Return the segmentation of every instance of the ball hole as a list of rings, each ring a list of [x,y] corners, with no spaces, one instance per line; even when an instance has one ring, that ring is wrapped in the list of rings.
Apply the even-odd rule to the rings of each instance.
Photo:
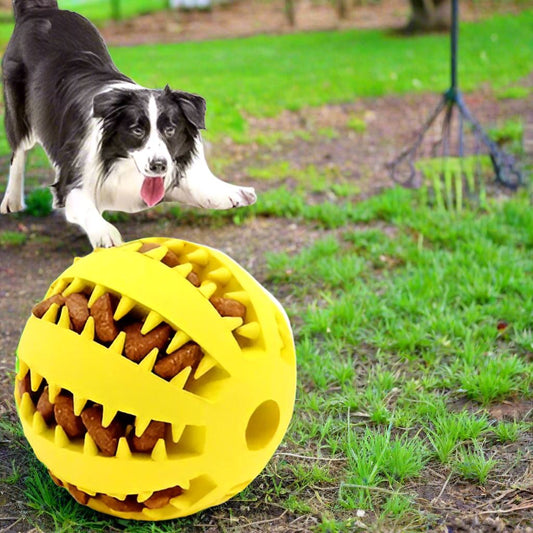
[[[247,445],[250,450],[259,450],[267,446],[274,436],[278,428],[280,420],[280,410],[278,404],[272,400],[267,400],[259,405],[250,417],[246,430],[246,439]]]

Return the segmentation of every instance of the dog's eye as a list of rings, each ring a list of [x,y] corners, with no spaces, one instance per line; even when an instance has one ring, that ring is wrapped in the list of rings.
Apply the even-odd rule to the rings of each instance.
[[[141,127],[137,126],[133,126],[130,130],[131,134],[137,137],[143,137],[144,135],[144,131]]]
[[[167,137],[172,137],[175,133],[175,128],[170,126],[164,129],[164,135]]]

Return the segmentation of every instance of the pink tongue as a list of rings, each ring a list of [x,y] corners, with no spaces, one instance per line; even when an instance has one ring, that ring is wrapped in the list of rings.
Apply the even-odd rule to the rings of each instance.
[[[164,178],[160,177],[145,177],[141,190],[141,196],[145,203],[150,207],[155,205],[160,202],[163,198],[165,193],[164,184]]]

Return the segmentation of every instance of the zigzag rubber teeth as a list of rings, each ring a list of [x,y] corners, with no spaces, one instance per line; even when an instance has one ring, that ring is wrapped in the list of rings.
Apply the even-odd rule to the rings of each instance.
[[[88,432],[85,434],[83,448],[83,453],[89,456],[94,456],[98,455],[98,448],[95,442]],[[61,426],[56,426],[59,427]]]
[[[92,292],[88,303],[88,307],[91,308],[94,303],[102,296],[108,292],[106,288],[104,286],[96,284]]]
[[[20,411],[21,417],[27,420],[31,420],[35,411],[34,405],[33,404],[29,393],[24,393],[22,396],[19,409]]]
[[[80,487],[76,487],[81,491],[84,492],[90,496],[92,497],[96,496],[97,493],[95,491],[88,489]]]
[[[119,440],[116,453],[116,457],[120,459],[129,459],[132,457],[132,453],[130,449],[126,438],[122,436]]]
[[[95,337],[95,327],[94,318],[90,315],[86,322],[84,327],[80,334],[81,337],[89,341],[93,341]]]
[[[143,507],[141,511],[142,514],[147,518],[151,520],[155,520],[159,518],[160,514],[159,510],[157,509],[151,509],[147,507]]]
[[[207,299],[211,298],[211,296],[215,293],[217,289],[217,284],[212,281],[203,281],[198,289]]]
[[[172,440],[174,443],[178,443],[181,438],[183,433],[185,429],[185,424],[176,423],[171,425]]]
[[[171,240],[166,241],[164,244],[168,249],[172,251],[178,255],[182,252],[185,246],[185,245],[184,241],[176,240],[171,239]]]
[[[139,362],[138,366],[144,369],[149,372],[151,372],[154,366],[159,352],[158,348],[154,348]]]
[[[172,268],[174,269],[173,270],[185,278],[191,273],[193,269],[193,265],[190,263],[185,263]]]
[[[49,297],[53,296],[54,295],[61,294],[65,289],[68,286],[69,282],[63,279],[56,281],[52,286],[50,294],[49,292]]]
[[[142,327],[141,332],[142,335],[145,335],[154,329],[162,323],[164,319],[160,314],[152,310],[148,314]]]
[[[186,255],[187,260],[192,263],[195,263],[201,266],[206,266],[209,261],[209,254],[205,249],[199,248],[194,251]]]
[[[53,303],[45,313],[42,317],[42,320],[52,323],[55,323],[57,318],[59,308],[58,304],[54,303]]]
[[[36,392],[39,388],[43,380],[43,377],[34,370],[32,370],[30,375],[30,379],[31,387],[32,391]]]
[[[143,417],[137,416],[135,419],[135,436],[140,437],[144,432],[152,420],[148,417]]]
[[[229,292],[223,295],[226,299],[227,298],[235,300],[241,303],[247,307],[250,303],[250,298],[249,294],[245,291],[232,291],[234,292]]]
[[[182,499],[181,501],[179,496],[176,497],[171,499],[169,503],[175,508],[179,510],[181,510],[183,507]],[[188,490],[184,487],[181,487],[185,490]]]
[[[69,315],[68,308],[67,306],[63,306],[61,310],[60,317],[58,323],[57,323],[59,327],[61,327],[65,329],[70,329],[71,324]]]
[[[110,496],[117,499],[118,500],[123,501],[126,499],[127,495],[122,493],[109,493],[109,497]]]
[[[157,261],[161,261],[165,256],[168,252],[168,248],[167,247],[163,245],[159,245],[158,247],[143,253],[147,256]]]
[[[126,333],[122,330],[117,336],[108,349],[112,352],[122,355],[124,348],[126,337]]]
[[[60,393],[62,389],[62,388],[57,385],[53,384],[49,382],[48,385],[48,389],[49,401],[54,404],[57,397]]]
[[[64,290],[63,295],[66,297],[74,293],[78,293],[83,291],[86,287],[87,286],[86,282],[79,278],[74,278],[68,287]]]
[[[243,322],[242,318],[238,317],[221,317],[221,320],[223,320],[224,325],[229,331],[233,331],[237,328],[241,326]]]
[[[111,423],[117,414],[118,410],[119,409],[112,408],[106,405],[102,405],[102,419],[101,423],[104,428],[107,428]]]
[[[251,322],[236,329],[235,333],[242,337],[252,340],[256,340],[259,336],[261,332],[260,326],[259,326],[258,322]]]
[[[183,389],[192,370],[190,366],[189,366],[187,367],[186,367],[178,373],[175,377],[170,380],[170,383],[174,386],[180,389]]]
[[[55,445],[61,448],[66,447],[70,442],[70,441],[67,435],[64,430],[60,425],[56,425],[54,432],[54,441]]]
[[[212,271],[207,274],[207,278],[213,281],[222,285],[226,285],[228,283],[232,276],[231,272],[225,267],[221,267]]]
[[[36,411],[33,415],[32,426],[33,429],[36,434],[41,434],[46,431],[48,427],[43,417],[40,412]]]
[[[211,356],[207,354],[205,354],[200,361],[194,375],[194,379],[199,379],[217,365],[217,361]]]
[[[153,460],[158,462],[167,460],[168,456],[167,457],[166,445],[165,440],[161,438],[157,442],[152,451],[151,456]]]
[[[19,381],[20,380],[24,379],[27,374],[29,370],[29,368],[27,364],[19,358],[19,369],[16,377]]]
[[[73,407],[74,413],[76,416],[80,416],[88,400],[84,398],[79,397],[75,395],[73,395]]]
[[[174,336],[171,341],[166,351],[168,355],[169,354],[175,351],[191,340],[191,337],[182,331],[178,331]]]
[[[150,498],[153,494],[153,492],[142,492],[137,495],[137,502],[142,503],[143,503]]]
[[[120,300],[118,304],[113,317],[116,322],[121,319],[135,307],[136,303],[135,301],[128,297],[123,295]]]
[[[123,251],[129,251],[136,252],[141,248],[144,243],[142,242],[134,242],[124,245],[123,245],[119,248]]]

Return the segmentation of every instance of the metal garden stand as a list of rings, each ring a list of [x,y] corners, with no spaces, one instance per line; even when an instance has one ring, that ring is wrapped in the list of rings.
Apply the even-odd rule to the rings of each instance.
[[[463,158],[464,152],[464,123],[470,124],[477,145],[482,144],[487,148],[492,164],[497,182],[507,187],[515,189],[522,183],[522,177],[520,172],[515,166],[514,158],[499,148],[497,144],[490,139],[479,123],[468,110],[458,86],[457,67],[459,13],[458,12],[458,0],[452,0],[451,5],[452,22],[451,27],[451,86],[444,94],[440,102],[424,124],[414,143],[403,150],[394,160],[387,164],[392,179],[406,186],[413,186],[416,173],[415,164],[417,153],[425,135],[444,110],[441,141],[443,158],[450,156],[451,133],[451,126],[454,108],[457,108],[459,121],[458,156]],[[407,179],[398,179],[399,165],[408,164],[409,169]]]

